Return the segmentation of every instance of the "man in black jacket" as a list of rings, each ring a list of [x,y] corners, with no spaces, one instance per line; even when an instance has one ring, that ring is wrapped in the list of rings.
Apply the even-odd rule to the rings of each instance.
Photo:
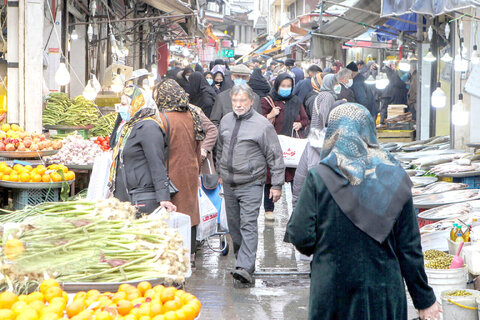
[[[374,120],[376,120],[378,113],[378,108],[374,97],[372,92],[365,83],[365,77],[358,72],[358,68],[354,61],[347,65],[347,69],[351,69],[353,77],[353,83],[351,88],[354,93],[355,98],[356,102],[362,105],[369,110]]]
[[[293,94],[299,97],[301,101],[305,104],[305,99],[313,90],[312,83],[311,85],[311,80],[317,73],[322,72],[322,70],[319,66],[314,64],[309,67],[307,71],[308,77],[301,81],[297,83],[295,87],[294,86]]]

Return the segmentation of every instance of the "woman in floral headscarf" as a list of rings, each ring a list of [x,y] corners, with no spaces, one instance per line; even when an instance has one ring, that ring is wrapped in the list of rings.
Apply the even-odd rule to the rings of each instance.
[[[412,183],[398,161],[378,144],[375,123],[369,111],[359,104],[345,103],[332,110],[328,117],[328,125],[322,150],[320,163],[309,171],[295,209],[287,226],[286,237],[303,254],[312,255],[309,313],[309,319],[407,320],[406,284],[414,305],[419,312],[420,319],[439,320],[441,309],[427,280],[425,270],[417,218],[414,210],[411,191]]]
[[[201,164],[201,143],[205,137],[203,130],[202,123],[201,112],[200,108],[190,105],[188,97],[184,90],[174,81],[170,79],[165,79],[154,88],[153,97],[158,107],[167,137],[166,143],[169,147],[168,157],[169,165],[168,171],[170,179],[179,191],[173,196],[172,201],[177,207],[179,212],[189,215],[191,219],[192,234],[191,235],[191,249],[192,255],[195,251],[196,237],[196,227],[200,222],[198,196],[198,182]]]
[[[156,106],[152,99],[145,95],[139,87],[131,85],[125,88],[121,97],[121,104],[117,106],[119,114],[122,120],[117,130],[115,145],[113,151],[113,160],[110,172],[109,187],[114,196],[122,201],[129,201],[136,206],[139,212],[148,214],[154,211],[158,206],[163,206],[170,210],[176,210],[175,206],[171,203],[167,180],[167,173],[164,163],[164,135]]]

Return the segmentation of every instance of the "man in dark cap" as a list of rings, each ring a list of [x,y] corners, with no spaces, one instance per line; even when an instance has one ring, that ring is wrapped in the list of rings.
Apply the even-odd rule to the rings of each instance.
[[[295,83],[297,83],[304,79],[304,74],[303,70],[302,70],[296,66],[295,65],[295,60],[291,58],[287,58],[285,62],[285,66],[289,69],[290,72],[294,74],[295,78]]]
[[[253,68],[256,69],[254,68],[259,68],[261,64],[260,60],[259,60],[255,58],[252,60]]]
[[[376,120],[378,114],[378,110],[376,102],[374,96],[372,92],[365,83],[365,78],[362,74],[358,72],[358,67],[355,62],[351,61],[347,66],[347,69],[351,70],[353,78],[353,83],[350,89],[354,92],[356,102],[362,105],[369,110],[374,120]]]
[[[269,66],[265,74],[267,81],[271,81],[270,80],[273,75],[273,70],[274,72],[276,65],[277,67],[277,63],[276,61],[272,61]]]

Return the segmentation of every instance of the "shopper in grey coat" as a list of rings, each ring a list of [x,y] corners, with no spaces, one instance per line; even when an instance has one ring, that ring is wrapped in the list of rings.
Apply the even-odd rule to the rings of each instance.
[[[236,269],[233,274],[233,278],[243,283],[253,283],[252,275],[255,269],[258,235],[257,221],[261,204],[264,184],[266,179],[267,165],[270,169],[272,184],[270,195],[274,202],[280,199],[284,182],[284,168],[283,155],[279,141],[273,125],[264,117],[252,108],[254,101],[254,94],[251,88],[245,84],[233,86],[231,91],[233,111],[224,116],[220,124],[217,148],[217,168],[224,185],[224,196],[227,214],[227,218],[236,258]]]

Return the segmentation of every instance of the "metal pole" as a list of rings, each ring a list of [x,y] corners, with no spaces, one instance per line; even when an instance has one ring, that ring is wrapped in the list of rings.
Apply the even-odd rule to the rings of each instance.
[[[67,41],[68,25],[68,0],[64,0],[62,1],[61,22],[61,45],[60,43],[62,53],[67,61],[68,59]],[[67,88],[68,84],[65,86],[60,86],[60,91],[63,92],[67,92]]]
[[[115,23],[125,22],[140,21],[156,20],[161,19],[165,19],[178,18],[195,16],[194,12],[193,14],[175,15],[170,15],[158,16],[150,17],[132,18],[113,20],[108,21],[108,20],[95,21],[96,24]],[[81,25],[85,25],[92,24],[92,22],[77,22],[75,23],[69,24],[69,26]]]
[[[421,139],[421,114],[422,114],[421,110],[423,106],[422,105],[421,93],[422,87],[421,82],[422,84],[422,76],[421,78],[422,70],[422,62],[423,58],[421,48],[423,47],[421,46],[423,39],[423,16],[417,13],[417,58],[418,56],[417,65],[417,98],[416,96],[417,103],[416,122],[417,126],[416,135],[416,139],[419,140]]]

